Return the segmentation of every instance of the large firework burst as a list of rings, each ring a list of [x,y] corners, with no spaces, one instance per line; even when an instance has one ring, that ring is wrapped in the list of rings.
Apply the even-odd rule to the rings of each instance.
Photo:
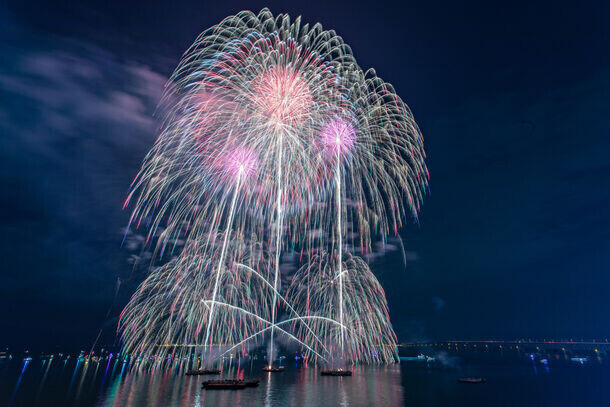
[[[276,18],[265,8],[258,15],[244,10],[202,33],[184,55],[167,86],[164,102],[170,106],[159,138],[145,160],[125,203],[135,205],[130,222],[138,227],[143,220],[148,225],[148,240],[158,235],[156,246],[161,256],[178,237],[188,241],[179,258],[153,271],[125,309],[120,326],[127,350],[154,353],[160,344],[243,344],[245,339],[270,332],[272,348],[275,329],[285,332],[286,324],[277,322],[280,310],[299,323],[300,342],[318,357],[338,346],[341,357],[366,361],[389,361],[396,342],[389,320],[383,291],[365,263],[347,252],[364,253],[371,250],[373,241],[397,233],[409,214],[416,216],[428,184],[422,138],[410,111],[391,86],[380,79],[373,70],[363,71],[357,64],[349,46],[333,31],[324,30],[320,24],[309,26],[280,13]],[[300,251],[301,271],[292,278],[291,304],[281,295],[280,262],[282,251]],[[355,303],[370,314],[355,318]],[[306,309],[302,305],[304,290],[308,290]],[[315,296],[311,297],[310,284],[316,284]],[[376,360],[367,355],[381,354]]]

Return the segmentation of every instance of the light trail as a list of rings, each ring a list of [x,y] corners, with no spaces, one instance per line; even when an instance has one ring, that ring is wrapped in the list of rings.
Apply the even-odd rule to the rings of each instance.
[[[214,306],[218,290],[219,280],[221,272],[221,269],[224,265],[224,259],[227,246],[232,229],[235,206],[242,175],[243,169],[240,169],[238,174],[234,192],[230,208],[229,216],[222,248],[218,264],[212,297],[212,303],[209,314],[209,318],[206,330],[206,334],[204,342],[204,350],[208,343],[211,328],[214,315]]]
[[[275,261],[275,268],[273,290],[272,313],[272,325],[270,343],[269,365],[273,365],[274,336],[276,313],[277,291],[277,286],[279,274],[279,269],[281,250],[281,234],[283,225],[282,202],[282,148],[283,146],[281,134],[278,140],[279,152],[277,160],[277,186],[278,184],[277,193],[277,212],[276,223],[277,227],[276,236]]]
[[[238,264],[235,266],[244,268],[251,272],[262,280],[263,283],[267,285],[272,289],[274,294],[280,299],[281,299],[291,312],[294,313],[299,321],[303,321],[306,319],[298,315],[298,313],[293,307],[265,278],[253,269],[245,265],[241,264]],[[329,351],[328,350],[325,345],[321,340],[309,326],[305,322],[305,325],[308,330],[314,337],[319,344],[323,347],[325,351]],[[343,326],[342,322],[340,326]]]
[[[223,353],[221,356],[244,344],[251,339],[271,329],[272,330],[277,329],[306,348],[317,356],[325,360],[327,360],[308,345],[300,340],[292,334],[279,327],[279,325],[303,319],[322,319],[328,322],[337,322],[323,317],[316,317],[312,316],[289,319],[278,323],[273,323],[262,318],[253,313],[247,311],[241,308],[229,304],[218,302],[214,302],[209,300],[205,300],[204,303],[212,302],[225,307],[239,311],[260,321],[269,324],[270,326],[255,333]]]
[[[342,246],[343,240],[342,225],[341,184],[341,143],[342,141],[339,133],[336,137],[336,170],[335,168],[336,188],[335,193],[336,197],[337,229],[338,250],[337,253],[338,260],[337,261],[337,276],[339,280],[339,321],[342,327],[343,325],[343,283],[342,260]],[[344,332],[341,328],[340,337],[340,342],[341,360],[344,356]]]

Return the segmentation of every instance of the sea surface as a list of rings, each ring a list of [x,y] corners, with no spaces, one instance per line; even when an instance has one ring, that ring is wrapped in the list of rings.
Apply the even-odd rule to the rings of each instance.
[[[247,378],[261,378],[259,387],[240,390],[203,390],[200,383],[215,376],[185,376],[186,366],[172,364],[168,367],[154,369],[148,366],[115,358],[101,358],[97,361],[55,356],[51,358],[35,357],[24,361],[22,357],[0,361],[0,406],[76,406],[97,407],[128,406],[132,407],[225,406],[426,406],[494,406],[533,406],[610,406],[610,365],[601,358],[589,357],[586,362],[573,361],[567,356],[557,355],[546,357],[520,352],[449,352],[436,348],[427,353],[436,357],[434,362],[408,362],[387,366],[355,366],[352,377],[321,377],[319,366],[303,364],[289,358],[284,360],[286,371],[279,373],[263,373],[259,361],[240,362],[224,366],[222,377],[241,375]],[[480,384],[457,383],[459,377],[484,377],[488,382]]]

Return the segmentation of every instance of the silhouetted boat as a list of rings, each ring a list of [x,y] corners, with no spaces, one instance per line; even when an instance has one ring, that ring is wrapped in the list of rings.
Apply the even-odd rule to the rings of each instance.
[[[283,372],[285,369],[285,367],[281,366],[276,366],[268,365],[264,367],[263,366],[262,370],[268,372]]]
[[[245,384],[246,382],[246,387],[257,387],[259,384],[260,380],[258,379],[254,379],[252,380],[244,380]]]
[[[486,379],[482,378],[460,378],[456,380],[460,383],[469,383],[473,384],[480,383],[485,383],[486,381]]]
[[[196,369],[186,372],[187,377],[188,376],[197,375],[216,375],[221,373],[221,371],[216,369]]]
[[[322,376],[352,376],[352,371],[348,370],[341,369],[338,369],[334,370],[322,370],[321,373]]]
[[[259,384],[259,380],[248,380],[226,379],[222,379],[218,380],[210,380],[202,382],[202,387],[209,390],[220,389],[236,390],[243,389],[247,387],[257,387]]]

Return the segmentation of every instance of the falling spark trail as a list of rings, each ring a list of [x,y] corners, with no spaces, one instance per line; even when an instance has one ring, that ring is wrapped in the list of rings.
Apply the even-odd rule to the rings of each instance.
[[[282,146],[282,138],[281,134],[278,141],[279,146],[279,150],[277,168],[277,181],[278,185],[277,192],[277,215],[276,224],[277,226],[276,239],[275,273],[274,277],[272,309],[272,320],[269,361],[270,366],[273,362],[274,334],[275,328],[277,293],[277,286],[279,274],[279,266],[281,250],[281,236],[283,215],[282,212]]]
[[[235,266],[244,268],[249,271],[254,275],[260,278],[265,285],[269,285],[275,295],[277,295],[282,302],[286,305],[289,310],[296,315],[296,318],[292,318],[291,320],[298,320],[304,323],[305,326],[308,330],[325,350],[328,351],[326,347],[319,337],[315,335],[315,333],[304,320],[309,317],[301,317],[291,304],[262,276],[257,272],[253,269],[245,265],[241,264],[238,264]],[[343,326],[343,324],[340,325]]]
[[[239,169],[230,209],[227,227],[225,233],[223,244],[216,272],[215,281],[212,297],[212,303],[210,309],[209,320],[206,329],[206,334],[204,342],[204,351],[208,344],[210,334],[210,330],[214,316],[214,308],[216,301],[216,297],[218,290],[219,280],[223,264],[229,237],[231,233],[235,206],[243,170]]]
[[[336,181],[336,200],[337,222],[338,255],[338,266],[337,275],[339,279],[339,321],[341,326],[343,327],[343,284],[342,261],[342,222],[341,191],[341,155],[340,140],[338,137],[336,149],[337,149],[336,174],[335,173]],[[340,334],[340,344],[341,360],[344,356],[344,329],[341,327]]]
[[[217,304],[243,313],[256,319],[266,324],[271,325],[266,328],[260,330],[224,352],[221,356],[223,356],[249,340],[257,336],[262,334],[268,330],[272,330],[277,329],[303,346],[310,351],[311,351],[319,357],[325,360],[323,356],[319,354],[312,348],[285,330],[279,327],[279,325],[287,324],[296,320],[301,320],[304,318],[294,318],[283,321],[278,324],[273,324],[266,320],[242,308],[233,306],[225,303],[207,300],[203,302],[207,305],[207,303]],[[327,320],[327,318],[311,316],[307,319],[323,319]]]
[[[258,331],[233,346],[224,352],[222,355],[229,353],[240,346],[257,336],[262,334],[268,330],[277,329],[296,341],[298,343],[304,346],[309,351],[310,351],[323,360],[328,361],[325,357],[318,353],[312,348],[304,342],[299,339],[292,334],[281,328],[278,326],[292,323],[290,322],[301,321],[307,319],[318,320],[322,320],[327,323],[338,324],[337,321],[324,317],[316,316],[305,316],[307,317],[291,318],[275,324],[271,324],[268,320],[264,322],[271,325]],[[219,303],[218,305],[223,305],[232,308],[236,308],[226,304]],[[263,319],[253,314],[251,315],[263,321]],[[249,313],[241,308],[237,310]],[[340,329],[345,327],[340,325]]]

